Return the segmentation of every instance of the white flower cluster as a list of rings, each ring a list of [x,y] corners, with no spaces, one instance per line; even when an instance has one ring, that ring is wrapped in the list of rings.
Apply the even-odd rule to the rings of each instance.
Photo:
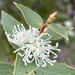
[[[17,24],[19,25],[15,26],[14,27],[12,30],[13,34],[11,35],[12,34],[7,34],[7,32],[5,32],[9,42],[10,42],[17,45],[18,46],[20,47],[14,51],[15,52],[13,53],[18,52],[18,54],[22,57],[23,63],[24,61],[25,66],[29,63],[33,63],[31,62],[35,61],[35,63],[39,68],[40,64],[43,68],[44,67],[46,66],[46,62],[47,62],[52,65],[53,65],[54,62],[56,62],[56,60],[52,60],[49,58],[51,53],[52,54],[55,56],[52,58],[57,58],[57,55],[54,51],[54,50],[59,51],[61,50],[56,48],[58,47],[58,43],[56,43],[56,46],[53,46],[49,43],[51,43],[50,38],[51,40],[51,36],[47,33],[48,34],[41,33],[40,35],[38,34],[39,32],[37,28],[31,28],[30,26],[29,30],[26,30],[24,26],[21,24],[22,25]],[[49,37],[46,39],[41,38],[45,36],[46,35]]]

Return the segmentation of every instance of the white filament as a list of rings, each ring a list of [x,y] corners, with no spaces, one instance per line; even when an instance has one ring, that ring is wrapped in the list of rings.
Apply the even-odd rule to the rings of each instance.
[[[37,28],[31,28],[30,26],[29,30],[26,30],[23,25],[24,24],[19,25],[19,23],[16,27],[15,25],[14,28],[12,30],[13,34],[11,35],[12,34],[7,34],[7,32],[5,32],[6,35],[8,39],[8,41],[12,43],[17,45],[18,46],[20,47],[14,51],[14,53],[18,52],[18,54],[22,57],[24,58],[22,59],[25,65],[25,66],[29,63],[33,63],[31,62],[35,61],[35,63],[39,68],[40,64],[43,68],[44,67],[46,66],[46,62],[47,62],[52,65],[53,65],[54,62],[56,62],[56,60],[53,60],[49,59],[51,53],[52,54],[54,55],[53,59],[58,57],[57,56],[57,54],[52,50],[60,51],[60,49],[57,49],[58,45],[58,43],[56,43],[56,46],[52,46],[51,43],[50,38],[51,40],[51,35],[47,34],[49,33],[46,34],[48,37],[47,39],[42,39],[42,36],[43,38],[45,34],[44,33],[41,33],[39,36],[38,33],[39,32]],[[22,54],[21,52],[22,50]]]

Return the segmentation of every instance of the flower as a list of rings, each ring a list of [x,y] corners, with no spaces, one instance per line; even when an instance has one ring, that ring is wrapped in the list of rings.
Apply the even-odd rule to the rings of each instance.
[[[61,50],[56,47],[58,47],[58,43],[56,43],[56,46],[52,46],[51,43],[50,38],[51,40],[51,35],[50,35],[47,33],[43,34],[45,33],[41,33],[39,36],[38,32],[39,34],[38,28],[31,28],[30,26],[29,30],[26,30],[23,25],[24,24],[19,25],[19,23],[16,27],[15,25],[14,28],[12,30],[13,34],[12,35],[8,34],[6,33],[8,32],[5,32],[9,42],[10,42],[19,46],[19,48],[14,51],[14,53],[18,52],[18,53],[22,58],[22,59],[26,67],[28,63],[33,63],[31,62],[35,61],[35,64],[39,67],[40,66],[45,67],[46,66],[46,62],[47,62],[52,65],[53,65],[54,62],[56,62],[55,58],[57,58],[57,55],[54,51],[54,50],[59,51]],[[54,58],[52,61],[49,57],[50,57],[50,54],[53,54],[54,55],[53,59]],[[42,38],[45,36],[47,36],[47,38]]]

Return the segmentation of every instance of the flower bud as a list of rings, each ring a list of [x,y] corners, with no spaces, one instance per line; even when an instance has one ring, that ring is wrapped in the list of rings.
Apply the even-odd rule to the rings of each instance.
[[[43,31],[45,33],[47,33],[49,29],[47,25]]]
[[[49,18],[48,18],[46,23],[49,24],[53,22],[56,18],[57,16],[57,12],[53,12],[55,13],[50,14]]]

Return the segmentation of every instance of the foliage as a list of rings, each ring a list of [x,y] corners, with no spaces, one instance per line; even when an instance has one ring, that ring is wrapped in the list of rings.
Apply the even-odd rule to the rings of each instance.
[[[13,72],[13,75],[29,75],[33,73],[35,75],[51,75],[49,74],[55,75],[59,74],[61,75],[65,74],[63,75],[67,75],[69,74],[74,75],[75,73],[75,69],[72,68],[67,66],[67,65],[62,64],[58,63],[57,63],[53,66],[47,65],[44,69],[36,66],[34,63],[35,62],[33,62],[25,67],[23,61],[22,63],[22,58],[20,56],[16,55],[16,59],[15,61],[14,68],[13,70],[13,66],[9,64],[5,63],[5,64],[4,63],[0,63],[1,68],[0,66],[0,70],[1,70],[0,74],[1,73],[0,75],[2,75],[6,74],[6,75],[10,74],[8,75],[12,75]],[[20,12],[21,11],[24,18],[27,24],[32,26],[35,27],[40,28],[42,27],[41,24],[43,21],[41,17],[36,13],[27,7],[17,3],[14,4],[19,8]],[[51,23],[49,26],[49,27],[51,30],[49,31],[49,35],[50,33],[53,39],[51,40],[55,40],[61,37],[65,37],[63,38],[68,39],[68,37],[67,33],[70,29],[71,31],[71,28],[64,26],[59,26]],[[2,12],[2,22],[4,30],[8,33],[12,34],[12,30],[14,25],[16,26],[16,25],[20,23],[21,22],[19,22],[15,19],[3,11]],[[17,48],[15,45],[11,44],[14,48]],[[10,68],[8,73],[7,67]],[[5,69],[7,71],[3,72],[4,69],[5,67]],[[4,67],[3,67],[3,65],[5,65]],[[1,69],[3,68],[3,70]],[[5,73],[3,74],[2,73]]]

